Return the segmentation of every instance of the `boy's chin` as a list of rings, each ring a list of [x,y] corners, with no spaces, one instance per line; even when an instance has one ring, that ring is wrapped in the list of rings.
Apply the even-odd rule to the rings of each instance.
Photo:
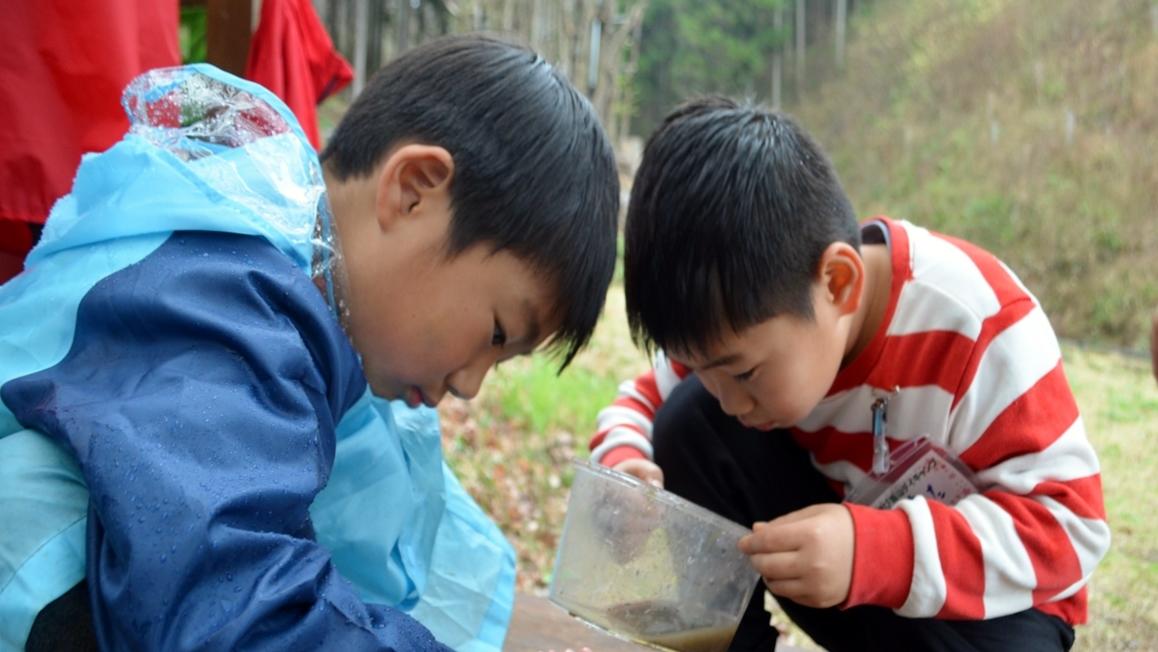
[[[395,383],[377,382],[368,380],[368,384],[372,393],[377,397],[390,401],[401,400],[406,400],[406,392],[405,387]]]

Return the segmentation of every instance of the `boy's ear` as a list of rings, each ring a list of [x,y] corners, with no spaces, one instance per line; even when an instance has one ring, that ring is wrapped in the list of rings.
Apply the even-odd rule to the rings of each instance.
[[[828,246],[822,255],[820,269],[820,280],[824,287],[826,299],[836,307],[840,314],[854,314],[858,309],[864,293],[865,274],[864,261],[854,247],[844,242],[834,242]]]
[[[394,149],[381,166],[378,179],[375,212],[381,228],[388,228],[397,220],[421,214],[423,209],[435,206],[448,206],[450,186],[454,171],[454,159],[445,148],[429,145],[409,144]]]

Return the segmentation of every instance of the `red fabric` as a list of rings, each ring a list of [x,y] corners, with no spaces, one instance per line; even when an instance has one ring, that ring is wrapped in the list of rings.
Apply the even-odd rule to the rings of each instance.
[[[251,43],[245,77],[262,85],[283,99],[298,119],[305,133],[315,148],[320,147],[316,106],[327,97],[346,86],[354,76],[350,65],[335,49],[310,0],[264,0],[258,27]]]
[[[22,221],[0,219],[0,285],[21,272],[23,268],[23,260],[34,244],[33,236],[29,223]]]
[[[905,603],[909,588],[906,583],[896,581],[896,578],[909,578],[913,574],[915,555],[914,539],[905,514],[899,510],[880,510],[852,503],[843,503],[852,516],[857,535],[854,539],[854,556],[850,592],[841,608],[869,604],[898,609]]]
[[[0,218],[43,224],[54,201],[68,192],[82,153],[107,149],[122,136],[129,124],[119,103],[123,87],[145,69],[179,64],[177,0],[104,0],[100,2],[47,2],[43,0],[13,0],[5,5],[5,16],[0,22],[0,153]]]
[[[98,2],[10,0],[0,23],[0,159],[0,283],[16,274],[33,243],[28,224],[43,224],[56,200],[68,192],[83,153],[106,150],[122,136],[129,124],[120,104],[122,90],[131,79],[148,68],[178,65],[178,0],[105,0]]]

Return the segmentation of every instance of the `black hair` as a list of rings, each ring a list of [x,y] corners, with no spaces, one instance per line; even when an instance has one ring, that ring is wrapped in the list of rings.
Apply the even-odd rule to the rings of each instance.
[[[813,319],[812,286],[823,252],[832,242],[843,241],[860,250],[860,235],[854,211],[829,160],[811,137],[788,116],[749,104],[713,96],[693,101],[674,110],[649,139],[632,190],[626,222],[624,278],[628,317],[633,339],[644,346],[701,355],[728,332],[737,332],[782,313]]]
[[[613,152],[593,107],[554,67],[525,47],[480,34],[443,37],[407,51],[376,73],[339,123],[320,158],[337,180],[368,176],[395,145],[409,141],[441,146],[449,151],[456,165],[451,184],[452,218],[445,252],[451,257],[476,244],[485,244],[495,252],[507,249],[555,285],[555,315],[562,324],[548,344],[562,356],[561,371],[590,338],[602,309],[615,266],[619,192],[618,177]]]

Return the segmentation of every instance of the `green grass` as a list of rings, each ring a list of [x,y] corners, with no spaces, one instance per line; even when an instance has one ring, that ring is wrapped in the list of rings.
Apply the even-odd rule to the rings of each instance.
[[[537,356],[518,366],[507,364],[496,371],[491,382],[498,411],[524,431],[542,433],[560,429],[568,429],[587,420],[601,408],[609,404],[616,394],[616,385],[613,378],[598,374],[581,367],[559,375],[557,362],[545,356]]]
[[[1079,650],[1158,649],[1158,517],[1158,500],[1151,479],[1158,475],[1158,456],[1153,445],[1158,438],[1158,387],[1145,360],[1113,354],[1099,353],[1066,347],[1066,369],[1083,414],[1089,438],[1099,453],[1108,519],[1113,533],[1112,548],[1090,582],[1090,625],[1079,631]]]

